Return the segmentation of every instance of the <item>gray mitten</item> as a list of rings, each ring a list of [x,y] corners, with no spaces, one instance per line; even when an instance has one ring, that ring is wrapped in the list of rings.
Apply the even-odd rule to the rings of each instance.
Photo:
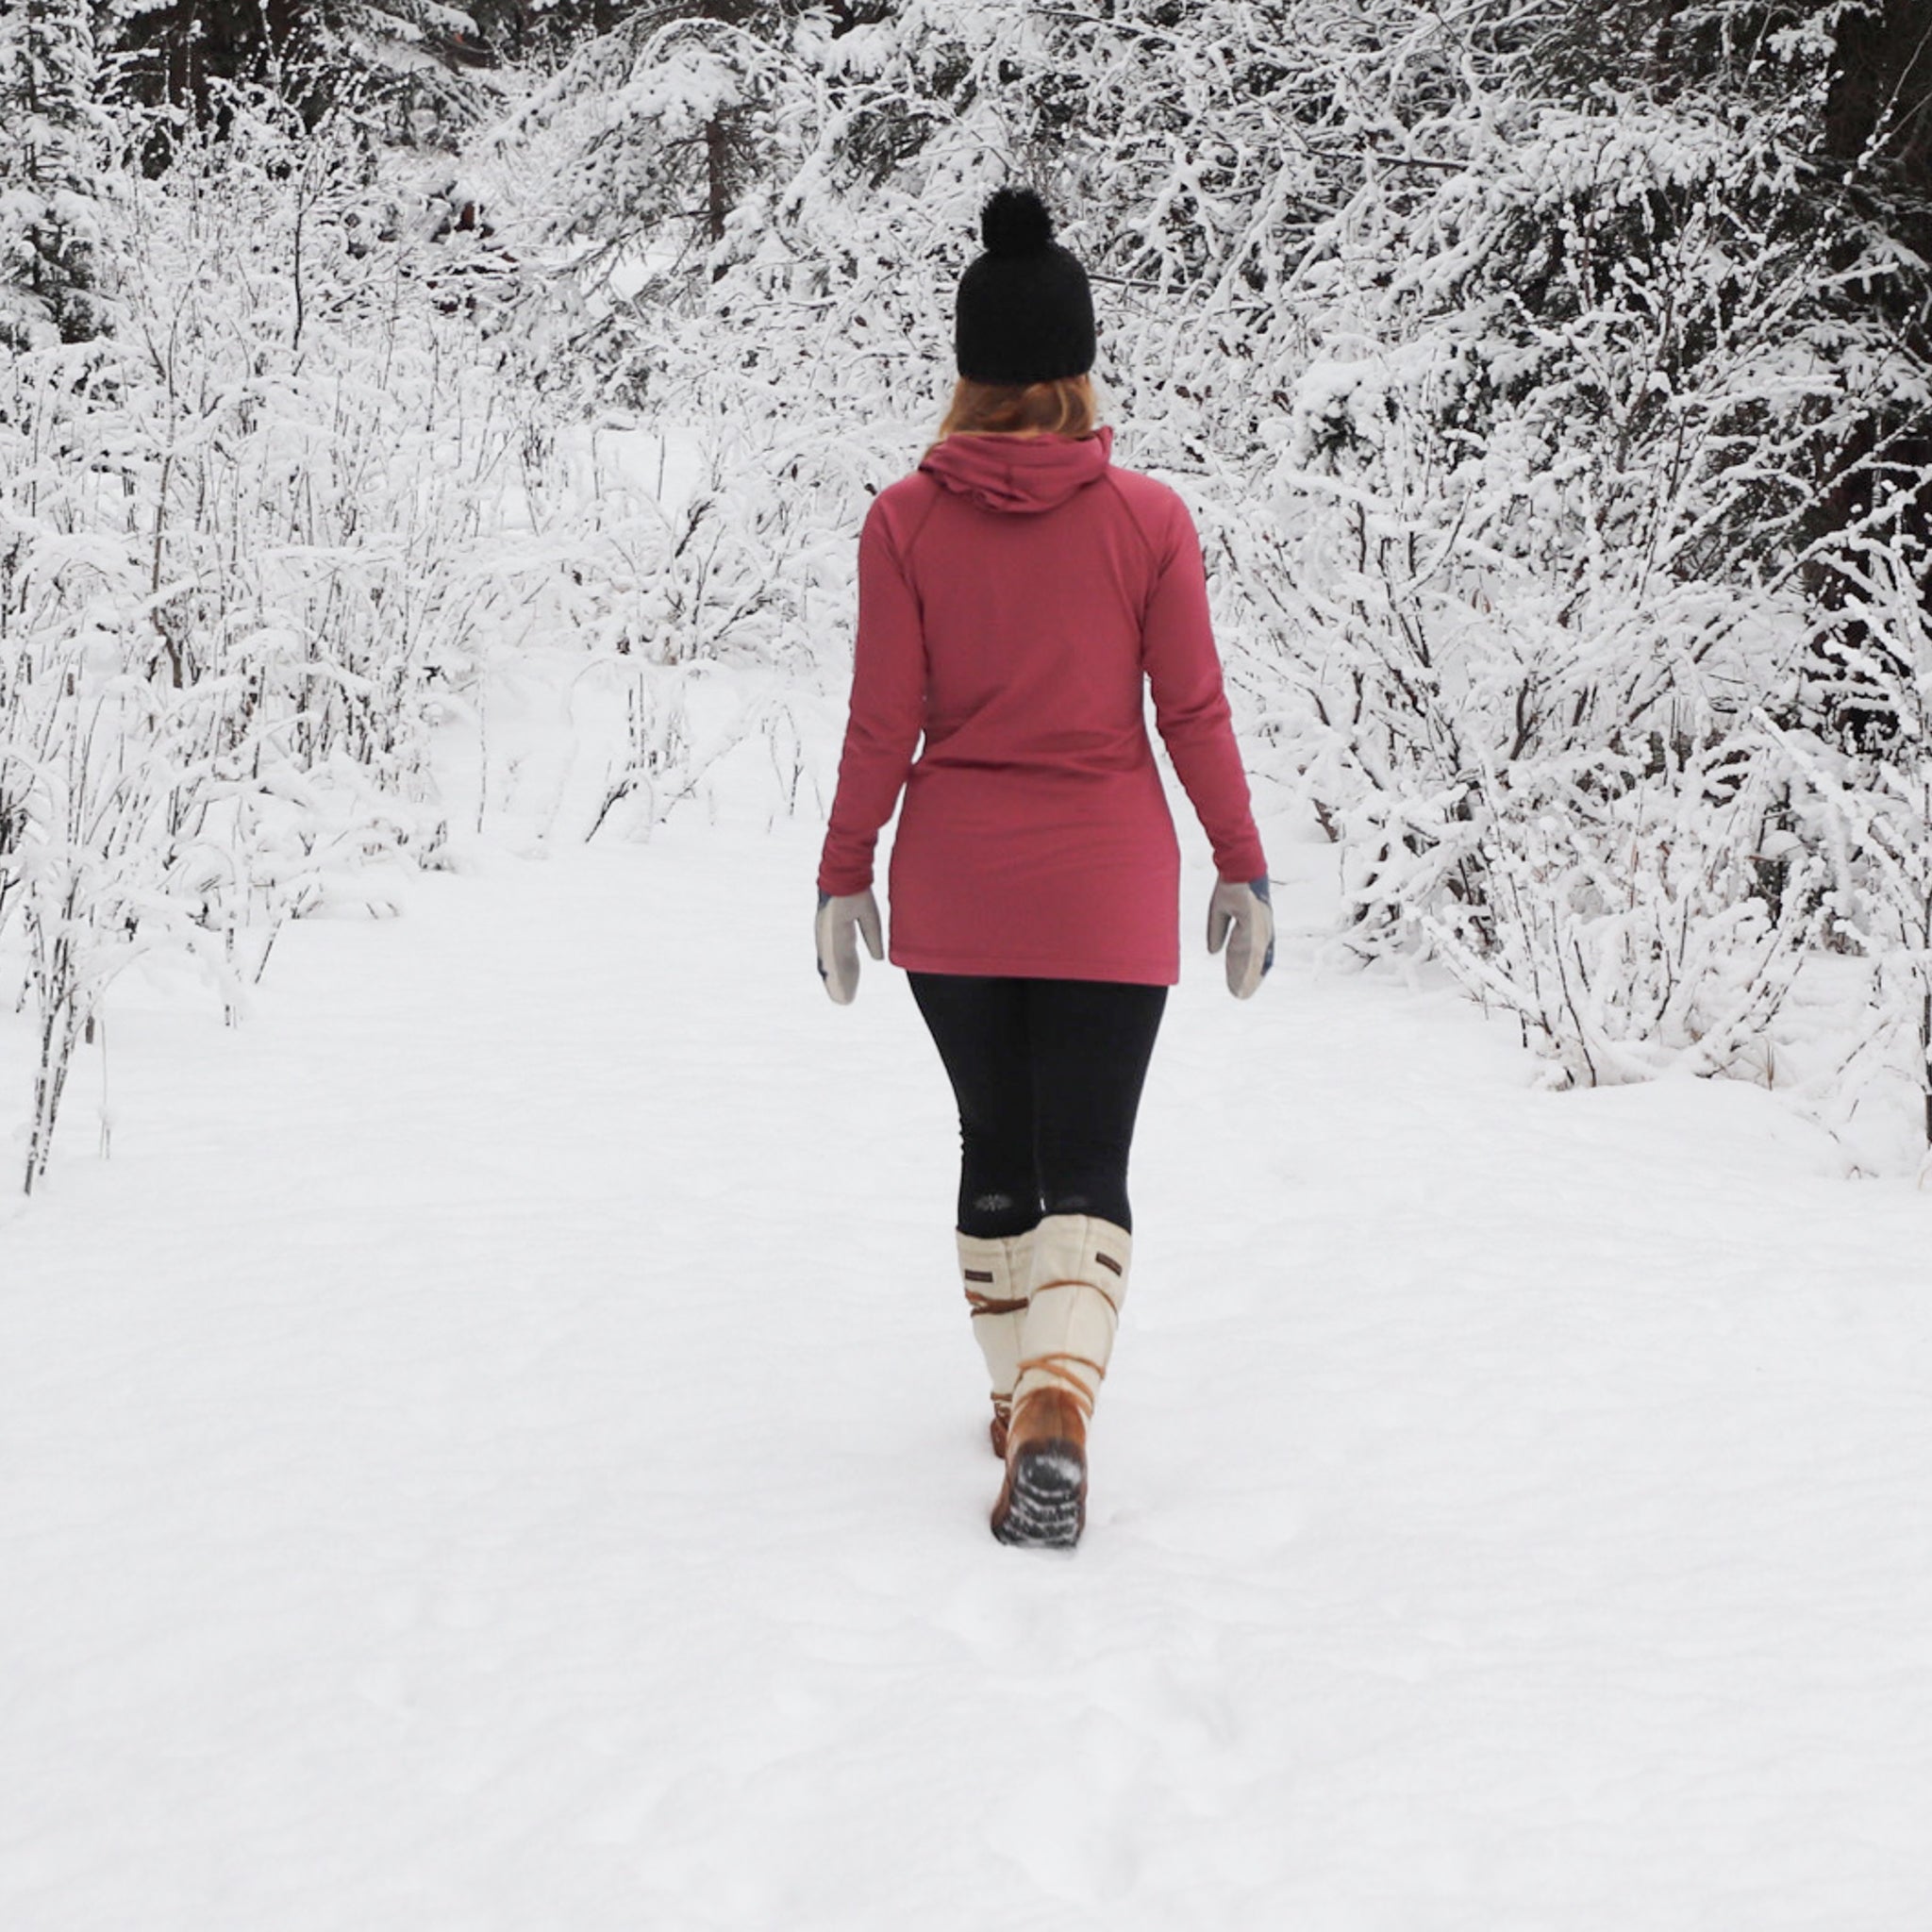
[[[1213,955],[1226,942],[1225,967],[1228,989],[1239,999],[1250,998],[1273,964],[1274,954],[1274,926],[1269,881],[1265,875],[1249,883],[1218,882],[1209,903],[1208,921],[1208,950]]]
[[[839,1005],[850,1004],[856,996],[860,969],[857,935],[861,934],[874,960],[884,959],[880,916],[873,892],[868,889],[858,894],[832,896],[820,891],[814,930],[819,973],[830,998]]]

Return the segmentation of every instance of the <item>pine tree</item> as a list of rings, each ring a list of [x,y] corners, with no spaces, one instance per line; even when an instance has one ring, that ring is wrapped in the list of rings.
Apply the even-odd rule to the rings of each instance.
[[[104,309],[96,289],[97,187],[93,152],[94,47],[87,0],[13,0],[0,15],[0,341],[19,350],[42,342],[85,341],[104,327]]]
[[[730,216],[746,188],[761,173],[772,140],[765,114],[789,54],[786,9],[766,0],[647,0],[583,57],[580,77],[614,89],[613,113],[587,154],[589,197],[600,222],[655,233],[680,231],[677,256],[681,268],[708,259],[714,278],[723,267],[715,258]]]
[[[1830,12],[1831,84],[1823,117],[1821,173],[1847,231],[1874,230],[1919,272],[1854,285],[1848,300],[1879,316],[1914,352],[1922,367],[1932,366],[1932,0],[1858,0]],[[1819,508],[1822,522],[1847,533],[1878,521],[1921,559],[1920,604],[1932,609],[1932,436],[1920,397],[1909,394],[1876,403],[1843,454],[1842,470]],[[1879,708],[1889,719],[1894,708],[1882,701]],[[1849,626],[1862,641],[1863,625]]]
[[[198,125],[226,129],[236,88],[263,87],[298,110],[311,130],[331,113],[349,108],[391,139],[407,140],[410,109],[427,105],[444,125],[462,128],[476,119],[477,104],[469,70],[494,63],[497,48],[525,10],[491,0],[474,7],[426,0],[108,0],[120,15],[116,36],[119,85],[135,102],[175,109]],[[151,165],[167,160],[165,140],[149,150]]]

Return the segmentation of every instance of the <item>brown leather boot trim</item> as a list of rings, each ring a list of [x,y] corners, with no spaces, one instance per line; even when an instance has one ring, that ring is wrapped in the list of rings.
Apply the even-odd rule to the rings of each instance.
[[[1075,1276],[1052,1280],[1037,1285],[1032,1291],[1035,1296],[1055,1290],[1070,1288],[1085,1288],[1100,1294],[1112,1307],[1117,1317],[1122,1313],[1121,1303],[1116,1290],[1111,1285]]]
[[[1090,1420],[1092,1415],[1100,1383],[1105,1377],[1106,1368],[1089,1359],[1067,1352],[1053,1352],[1031,1357],[1023,1357],[1019,1364],[1015,1386],[1031,1370],[1038,1370],[1052,1377],[1052,1388],[1072,1397]],[[1077,1371],[1089,1371],[1093,1378],[1091,1387]]]
[[[1022,1312],[1029,1306],[1026,1299],[999,1299],[982,1295],[969,1289],[965,1293],[973,1314],[1005,1315]]]

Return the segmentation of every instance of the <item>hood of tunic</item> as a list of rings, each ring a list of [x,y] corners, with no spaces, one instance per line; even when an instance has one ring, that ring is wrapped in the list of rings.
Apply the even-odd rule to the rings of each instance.
[[[1024,514],[1051,510],[1100,477],[1109,466],[1112,426],[1103,425],[1088,438],[1042,434],[1034,438],[967,433],[949,436],[929,452],[918,467],[947,490],[988,510]]]

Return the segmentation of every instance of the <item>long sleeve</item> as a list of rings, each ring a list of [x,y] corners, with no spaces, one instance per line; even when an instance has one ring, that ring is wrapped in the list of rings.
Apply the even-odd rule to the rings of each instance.
[[[1167,549],[1143,624],[1142,660],[1153,694],[1158,727],[1211,848],[1220,878],[1249,882],[1264,874],[1267,863],[1253,818],[1248,786],[1234,731],[1212,633],[1200,541],[1185,505],[1175,496]]]
[[[850,707],[836,793],[824,844],[817,886],[833,896],[856,893],[872,885],[876,836],[893,811],[906,780],[924,720],[926,671],[919,606],[895,550],[881,502],[875,499],[862,527],[858,550],[858,604]]]

